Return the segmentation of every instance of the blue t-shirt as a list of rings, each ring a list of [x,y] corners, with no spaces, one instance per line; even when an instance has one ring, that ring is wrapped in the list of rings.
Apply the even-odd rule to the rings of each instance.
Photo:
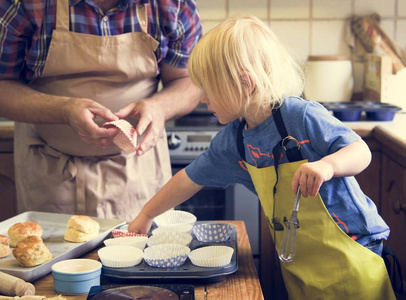
[[[301,155],[310,162],[317,161],[360,139],[357,134],[334,117],[319,103],[294,97],[285,98],[280,110],[287,132],[301,142]],[[330,180],[322,184],[319,192],[329,213],[343,231],[362,245],[365,245],[374,240],[387,239],[389,232],[389,228],[378,213],[374,202],[363,193],[355,178],[351,177],[334,177]],[[186,167],[186,172],[193,182],[204,186],[223,187],[235,183],[240,183],[256,194],[255,189],[249,174],[242,166],[242,159],[239,154],[237,144],[237,132],[240,121],[237,120],[229,124],[214,137],[208,150],[200,155],[196,160]],[[251,130],[243,130],[245,155],[247,163],[258,168],[273,166],[272,149],[281,139],[272,115],[266,121]],[[281,163],[289,162],[284,154]]]

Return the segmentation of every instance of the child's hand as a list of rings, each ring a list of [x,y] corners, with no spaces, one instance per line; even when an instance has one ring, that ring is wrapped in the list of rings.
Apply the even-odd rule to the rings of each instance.
[[[152,219],[140,212],[140,213],[128,226],[128,231],[142,234],[147,234],[151,227],[153,219]]]
[[[332,165],[322,160],[314,162],[302,164],[295,173],[293,178],[292,185],[292,190],[295,195],[298,187],[300,185],[302,195],[305,197],[309,196],[316,196],[323,182],[330,180],[334,174],[334,170]]]

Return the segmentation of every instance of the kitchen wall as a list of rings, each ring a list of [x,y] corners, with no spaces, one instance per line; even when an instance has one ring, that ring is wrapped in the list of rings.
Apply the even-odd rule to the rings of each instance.
[[[402,48],[406,50],[406,0],[197,0],[200,13],[204,26],[205,33],[227,17],[249,13],[258,17],[268,24],[287,46],[291,48],[301,59],[306,60],[309,55],[332,55],[341,54],[352,55],[354,63],[354,77],[355,81],[354,92],[362,92],[363,86],[364,63],[363,57],[364,49],[358,44],[353,52],[346,42],[346,32],[349,18],[354,15],[365,16],[377,12],[381,18],[380,25],[388,36],[397,42]]]

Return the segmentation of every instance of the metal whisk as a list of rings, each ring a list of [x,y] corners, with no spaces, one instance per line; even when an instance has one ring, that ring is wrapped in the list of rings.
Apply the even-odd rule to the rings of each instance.
[[[279,252],[279,259],[284,262],[288,263],[293,261],[295,257],[296,253],[296,232],[299,223],[297,217],[301,195],[300,186],[299,186],[294,200],[293,209],[290,218],[286,223],[287,227],[283,235]]]

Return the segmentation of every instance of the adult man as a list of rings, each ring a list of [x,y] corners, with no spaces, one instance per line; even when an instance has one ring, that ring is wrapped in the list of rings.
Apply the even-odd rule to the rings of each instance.
[[[131,220],[145,203],[171,176],[168,150],[164,130],[164,121],[190,112],[198,103],[198,92],[190,82],[186,67],[188,57],[193,47],[201,35],[201,24],[194,1],[158,0],[154,1],[142,0],[39,0],[19,1],[1,0],[0,5],[0,37],[1,43],[0,62],[0,115],[15,120],[15,151],[16,183],[19,211],[33,210],[92,215],[107,218],[122,218]],[[125,118],[133,124],[140,136],[137,153],[125,153],[111,142],[118,130],[102,128],[103,122]],[[156,94],[159,78],[164,88]]]

